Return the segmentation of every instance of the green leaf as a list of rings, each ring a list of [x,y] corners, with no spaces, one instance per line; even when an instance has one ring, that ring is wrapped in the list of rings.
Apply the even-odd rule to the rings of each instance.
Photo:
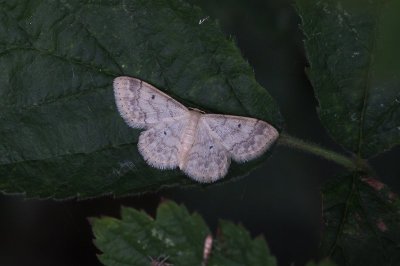
[[[123,208],[121,220],[109,217],[91,219],[95,237],[94,244],[104,253],[98,256],[103,265],[111,266],[132,265],[149,265],[151,259],[163,258],[174,266],[185,265],[202,265],[204,241],[209,234],[209,230],[201,217],[196,214],[189,214],[185,208],[167,200],[159,206],[155,220],[144,213],[130,208]],[[213,241],[212,249],[207,266],[218,265],[228,265],[232,266],[247,265],[258,266],[256,265],[271,266],[277,265],[274,257],[270,254],[264,239],[258,238],[252,240],[248,232],[244,228],[222,220],[219,226],[219,233]]]
[[[398,33],[400,2],[396,0],[389,1],[377,0],[366,1],[352,0],[333,0],[321,1],[297,0],[297,6],[302,19],[302,26],[305,36],[305,45],[310,65],[308,73],[319,102],[319,117],[332,136],[346,148],[363,158],[367,158],[392,147],[400,143],[400,45],[400,37]]]
[[[270,266],[277,265],[276,259],[270,253],[265,241],[262,237],[258,237],[253,240],[248,233],[243,227],[235,225],[227,221],[220,221],[218,238],[216,240],[217,243],[215,247],[216,251],[211,258],[209,265],[230,265],[234,266],[245,265],[259,265]]]
[[[150,168],[138,153],[136,145],[140,131],[128,127],[121,118],[115,106],[112,85],[112,81],[116,76],[127,75],[139,78],[149,82],[189,106],[212,112],[252,116],[268,121],[279,127],[281,119],[276,105],[268,93],[255,80],[253,70],[242,57],[234,42],[225,38],[215,21],[211,19],[198,23],[206,15],[198,8],[179,0],[82,1],[13,0],[0,2],[0,191],[25,193],[29,196],[47,197],[52,196],[60,198],[73,196],[88,197],[112,192],[116,194],[137,193],[158,189],[163,186],[192,183],[179,171],[161,171]],[[262,160],[241,166],[234,165],[228,177],[242,176]]]
[[[393,193],[381,182],[371,177],[365,177],[359,178],[355,173],[354,176],[350,176],[334,180],[323,189],[323,211],[325,227],[323,239],[321,247],[321,251],[324,256],[331,256],[334,261],[341,265],[363,266],[388,265],[400,265],[400,201],[397,196]]]

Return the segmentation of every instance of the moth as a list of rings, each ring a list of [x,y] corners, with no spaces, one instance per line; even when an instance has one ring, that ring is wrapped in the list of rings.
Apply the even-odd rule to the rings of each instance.
[[[221,179],[227,174],[231,159],[239,163],[251,160],[261,155],[275,142],[279,135],[278,131],[272,126],[266,122],[253,118],[229,115],[215,114],[208,114],[193,108],[188,108],[153,86],[139,79],[125,76],[114,78],[113,85],[116,105],[121,116],[130,127],[144,129],[140,135],[138,143],[138,150],[148,164],[159,169],[173,169],[178,167],[189,177],[199,182],[208,183]]]

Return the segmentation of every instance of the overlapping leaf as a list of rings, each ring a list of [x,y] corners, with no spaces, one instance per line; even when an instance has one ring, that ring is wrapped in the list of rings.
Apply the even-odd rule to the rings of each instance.
[[[339,178],[325,187],[323,192],[324,208],[324,219],[325,227],[321,249],[323,256],[331,256],[335,262],[341,265],[363,266],[374,265],[400,265],[400,201],[397,196],[393,193],[382,183],[374,178],[366,177],[359,178],[356,174],[353,176],[348,176],[344,178]]]
[[[129,75],[148,81],[189,106],[200,108],[207,111],[253,116],[269,121],[278,127],[280,118],[277,108],[270,96],[255,80],[252,70],[241,56],[233,41],[226,40],[213,19],[198,23],[205,16],[199,9],[180,0],[168,0],[88,1],[13,0],[0,2],[0,190],[13,193],[17,192],[44,197],[94,196],[106,193],[124,194],[158,189],[162,186],[189,183],[179,171],[160,171],[149,168],[138,153],[136,147],[139,131],[128,128],[119,115],[115,107],[112,86],[113,78],[120,75]],[[233,168],[228,176],[244,175],[255,163]]]
[[[302,28],[305,34],[305,45],[310,63],[309,76],[319,102],[319,114],[322,122],[336,140],[358,156],[367,158],[392,147],[400,143],[400,38],[398,33],[400,2],[395,0],[384,1],[380,0],[364,1],[352,0],[334,0],[320,1],[298,0],[297,4],[299,12],[302,18]]]
[[[159,206],[155,220],[144,213],[128,208],[123,208],[121,220],[108,217],[92,220],[96,246],[103,252],[99,257],[100,261],[106,266],[129,265],[149,265],[151,259],[159,259],[176,266],[183,265],[202,265],[204,243],[206,236],[210,233],[202,218],[196,214],[190,215],[186,209],[171,202],[164,202]],[[220,222],[219,233],[215,239],[207,265],[226,265],[235,266],[243,265],[262,266],[277,265],[274,257],[270,254],[265,241],[261,238],[252,239],[246,230],[229,222]]]

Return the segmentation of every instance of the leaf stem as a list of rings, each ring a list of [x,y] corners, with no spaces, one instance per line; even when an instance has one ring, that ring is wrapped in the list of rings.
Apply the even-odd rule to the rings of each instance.
[[[364,169],[364,166],[362,164],[361,166],[353,159],[330,150],[324,148],[313,143],[310,143],[305,141],[286,134],[281,134],[279,139],[278,144],[283,145],[301,150],[318,156],[323,158],[334,162],[347,168],[351,170],[359,170],[360,168]]]

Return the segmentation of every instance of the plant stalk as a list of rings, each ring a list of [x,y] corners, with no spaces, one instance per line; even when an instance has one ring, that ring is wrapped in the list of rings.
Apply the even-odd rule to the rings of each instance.
[[[351,170],[359,170],[364,167],[359,165],[356,161],[351,158],[345,156],[336,152],[329,150],[315,144],[307,142],[297,138],[282,133],[279,139],[278,144],[283,145],[301,150],[318,156],[323,158],[334,162],[342,166]]]

